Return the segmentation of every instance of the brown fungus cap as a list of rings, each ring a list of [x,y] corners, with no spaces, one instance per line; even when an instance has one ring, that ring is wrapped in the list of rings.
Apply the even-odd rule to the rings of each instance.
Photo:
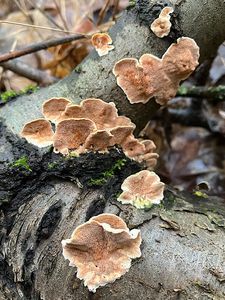
[[[171,99],[175,96],[181,80],[185,79],[194,71],[198,64],[199,52],[199,48],[193,39],[182,37],[177,40],[177,42],[171,45],[161,59],[151,54],[146,54],[142,55],[139,61],[133,58],[126,58],[121,60],[116,63],[113,69],[113,72],[117,79],[117,84],[122,88],[131,104],[138,103],[147,103],[150,99],[154,97],[156,102],[162,105],[166,104]]]
[[[61,153],[65,155],[68,154],[69,150],[73,150],[78,148],[83,145],[88,136],[95,130],[96,130],[96,126],[95,125],[91,120],[82,118],[80,119],[70,119],[64,120],[58,123],[56,127],[56,131],[54,135],[53,141],[54,151],[57,153]]]
[[[108,148],[112,145],[113,136],[110,132],[103,130],[99,130],[90,134],[87,138],[83,146],[83,148],[87,150],[98,151],[103,153],[108,152]]]
[[[159,204],[162,199],[163,199],[164,185],[160,180],[160,179],[153,171],[144,170],[132,175],[125,179],[121,187],[123,191],[117,200],[125,204],[131,204],[137,208],[142,209],[146,208],[150,208],[154,204]]]
[[[84,285],[87,286],[90,291],[95,292],[98,287],[103,286],[114,281],[119,278],[128,271],[131,266],[131,259],[136,258],[141,256],[140,246],[141,240],[140,231],[136,229],[129,231],[124,221],[116,215],[108,214],[102,214],[92,218],[87,222],[82,225],[78,226],[72,234],[71,238],[62,241],[63,251],[64,258],[69,260],[71,266],[77,266],[77,277],[84,280]]]
[[[58,122],[59,119],[62,114],[66,108],[67,105],[71,104],[71,101],[65,98],[52,98],[45,101],[42,106],[42,112],[45,118],[49,120],[54,123]]]
[[[133,137],[133,133],[134,127],[132,126],[117,126],[119,127],[112,128],[110,131],[110,132],[113,136],[113,145],[119,145],[121,146],[126,143],[127,139],[129,139]]]
[[[74,118],[86,118],[91,120],[95,123],[98,130],[103,130],[105,129],[114,127],[117,120],[121,122],[125,120],[118,116],[117,110],[114,103],[113,102],[107,103],[101,100],[101,99],[89,98],[91,99],[86,99],[81,101],[80,105],[69,105],[66,109],[61,118],[61,119]],[[128,119],[127,117],[126,120]]]
[[[39,147],[45,147],[53,144],[53,135],[54,133],[51,126],[50,122],[44,119],[37,119],[32,121],[25,124],[21,132],[21,136],[25,138],[28,142],[33,144]]]
[[[93,35],[91,40],[92,44],[95,48],[99,56],[102,56],[107,55],[110,50],[114,49],[114,46],[110,45],[112,44],[112,40],[110,36],[106,33],[97,33]]]
[[[130,158],[135,160],[136,157],[143,154],[145,151],[145,146],[140,142],[133,136],[129,136],[122,145],[122,148],[126,156],[128,156]]]
[[[158,154],[153,151],[157,148],[152,140],[144,140],[140,142],[140,143],[144,145],[145,148],[143,153],[133,158],[136,161],[140,163],[144,163],[148,170],[152,170],[155,166],[157,164],[157,160],[159,156]]]
[[[151,29],[155,34],[158,37],[162,38],[166,36],[170,33],[171,25],[172,25],[170,21],[170,14],[173,13],[173,8],[171,7],[166,7],[164,8],[163,8],[159,16],[151,25]]]

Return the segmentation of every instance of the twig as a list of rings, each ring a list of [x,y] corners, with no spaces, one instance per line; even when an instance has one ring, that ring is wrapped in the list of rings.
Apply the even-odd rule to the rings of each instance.
[[[73,41],[82,39],[90,37],[87,35],[70,35],[68,36],[54,39],[33,44],[23,49],[14,51],[13,52],[0,55],[0,63],[5,62],[12,59],[26,55],[32,53],[42,50],[47,49],[51,47],[59,45],[68,43]]]
[[[18,60],[14,60],[16,61],[12,61],[1,63],[0,66],[1,66],[5,69],[9,70],[17,74],[27,78],[36,82],[43,85],[48,85],[58,81],[58,78],[54,77],[50,75],[46,72],[34,68]]]
[[[38,5],[37,5],[30,0],[27,1],[32,4],[34,8],[38,10],[42,15],[54,25],[60,29],[64,31],[64,28],[55,22],[55,20],[47,13]]]
[[[119,1],[121,0],[114,0],[114,6],[112,15],[112,19],[115,21],[117,13],[119,12]]]
[[[9,21],[5,20],[1,20],[0,23],[0,24],[3,23],[15,25],[29,27],[41,29],[46,30],[56,31],[58,32],[65,33],[74,34],[74,32],[66,30],[62,30],[57,28],[48,27],[44,26],[35,25],[24,23]]]
[[[99,13],[99,17],[97,23],[97,25],[100,25],[102,22],[105,16],[106,11],[110,4],[110,0],[107,0],[105,4],[102,8],[100,12]]]
[[[65,29],[68,30],[69,30],[67,23],[63,16],[61,12],[61,10],[56,0],[53,0],[56,7],[58,13],[61,19]]]
[[[177,96],[187,97],[206,98],[212,101],[220,102],[225,101],[225,86],[220,85],[216,87],[195,86],[188,87],[184,86],[182,86],[178,89]]]

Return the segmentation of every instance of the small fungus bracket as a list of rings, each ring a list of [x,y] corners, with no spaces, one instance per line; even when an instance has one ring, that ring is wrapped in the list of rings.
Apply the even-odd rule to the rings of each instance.
[[[171,17],[170,21],[172,24],[171,28],[170,33],[165,39],[170,40],[168,41],[172,42],[176,41],[179,37],[184,36],[184,34],[180,26],[179,10],[179,6],[174,6],[172,2],[166,0],[158,1],[157,4],[151,5],[149,0],[138,0],[136,6],[138,14],[138,17],[140,21],[140,24],[143,25],[147,26],[150,31],[150,28],[149,24],[150,24],[158,17],[163,8],[168,7],[166,6],[173,7],[175,12],[171,13]]]

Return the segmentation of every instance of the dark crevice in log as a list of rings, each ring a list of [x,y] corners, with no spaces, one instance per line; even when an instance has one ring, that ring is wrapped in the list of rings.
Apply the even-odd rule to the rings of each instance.
[[[92,217],[100,214],[104,212],[104,209],[106,205],[106,200],[102,198],[98,198],[100,199],[97,199],[92,202],[91,203],[87,210],[86,215],[86,216],[85,220],[87,221]]]
[[[50,207],[47,212],[46,212],[42,218],[37,230],[36,234],[37,238],[36,242],[38,247],[40,242],[50,237],[60,221],[62,216],[62,205],[61,201],[60,201],[50,206]]]

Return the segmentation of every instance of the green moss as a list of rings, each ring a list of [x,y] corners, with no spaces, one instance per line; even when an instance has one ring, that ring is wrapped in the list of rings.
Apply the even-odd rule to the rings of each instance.
[[[19,91],[9,90],[5,92],[1,93],[0,98],[3,104],[4,103],[5,103],[10,100],[18,96],[20,96],[28,93],[32,93],[38,89],[38,87],[33,85],[28,85],[27,87]]]
[[[202,191],[197,190],[197,191],[194,192],[194,194],[195,196],[207,199],[208,197],[208,195],[207,194],[202,192]]]
[[[11,166],[15,168],[15,167],[20,168],[22,168],[28,171],[32,172],[32,170],[29,165],[28,162],[28,158],[26,156],[22,156],[22,157],[12,163]]]
[[[136,0],[129,0],[129,4],[128,7],[131,8],[129,7],[134,7],[136,4]]]
[[[105,184],[109,178],[113,177],[114,176],[116,171],[121,170],[124,166],[127,160],[125,159],[120,159],[115,162],[115,163],[109,170],[105,170],[107,171],[101,173],[99,178],[92,179],[90,180],[89,185],[94,186],[101,186]]]
[[[50,164],[49,162],[47,168],[50,170],[54,169],[58,164],[57,162],[51,162]]]
[[[8,99],[10,99],[17,96],[17,92],[16,92],[12,90],[9,90],[1,94],[2,103],[3,101],[4,103],[8,101]]]

